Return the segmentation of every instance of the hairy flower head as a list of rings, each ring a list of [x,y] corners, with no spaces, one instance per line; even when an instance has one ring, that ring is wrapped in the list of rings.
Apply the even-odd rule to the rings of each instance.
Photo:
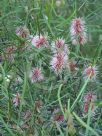
[[[37,48],[46,47],[48,44],[47,38],[45,36],[39,35],[41,36],[37,35],[33,37],[32,40],[32,45],[36,47]]]
[[[72,43],[73,44],[75,45],[82,44],[82,45],[86,43],[87,41],[87,31],[85,22],[83,18],[77,18],[73,19],[71,23],[70,32]]]
[[[37,82],[43,80],[43,78],[44,78],[40,68],[33,68],[33,69],[30,73],[30,79],[32,83]]]

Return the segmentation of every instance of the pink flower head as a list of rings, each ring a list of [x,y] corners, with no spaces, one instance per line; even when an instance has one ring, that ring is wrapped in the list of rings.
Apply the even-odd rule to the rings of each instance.
[[[65,44],[65,40],[61,38],[62,39],[57,39],[55,42],[56,49],[57,48],[62,48]]]
[[[90,105],[91,103],[91,109],[92,113],[94,113],[96,109],[95,102],[97,98],[97,96],[91,92],[88,92],[88,93],[84,95],[84,108],[83,106],[84,110],[84,113],[88,113]]]
[[[27,27],[26,29],[26,26],[21,27],[23,26],[21,26],[17,28],[16,31],[16,35],[22,38],[27,38],[29,35],[29,31]]]
[[[84,97],[84,102],[94,102],[97,98],[98,97],[94,94],[92,93],[94,92],[89,92],[85,94]]]
[[[65,67],[67,63],[68,58],[67,55],[66,55],[62,53],[63,54],[55,54],[52,59],[50,65],[51,63],[51,66],[55,73],[58,74],[62,72],[63,68],[65,68]]]
[[[55,115],[54,117],[53,115],[53,120],[56,121],[61,122],[59,121],[64,121],[64,115]]]
[[[13,99],[13,102],[15,107],[19,106],[21,100],[20,95],[18,92]]]
[[[33,37],[32,41],[32,45],[36,47],[36,48],[40,48],[46,46],[47,46],[48,43],[46,37],[45,37],[41,35],[39,36],[37,35]]]
[[[75,18],[77,19],[73,19],[71,24],[70,31],[71,36],[72,44],[77,45],[78,44],[82,44],[82,45],[86,43],[87,41],[87,35],[86,31],[88,30],[86,30],[85,21],[81,18]]]
[[[44,77],[43,76],[40,68],[35,68],[31,71],[30,75],[30,78],[32,83],[43,80]]]
[[[88,113],[90,105],[90,103],[85,103],[84,106],[84,113]],[[96,107],[94,103],[91,103],[91,111],[94,115],[96,108]]]
[[[63,53],[69,54],[69,51],[68,46],[69,45],[65,44],[65,40],[61,38],[59,38],[54,42],[52,44],[52,49],[53,53],[60,53],[65,52]]]
[[[52,115],[51,119],[54,121],[56,121],[60,123],[64,121],[64,116],[61,112],[60,109],[54,109],[53,115]]]
[[[87,68],[85,68],[84,72],[83,70],[83,75],[86,80],[89,76],[90,80],[95,80],[97,75],[97,67],[95,66],[90,66]]]

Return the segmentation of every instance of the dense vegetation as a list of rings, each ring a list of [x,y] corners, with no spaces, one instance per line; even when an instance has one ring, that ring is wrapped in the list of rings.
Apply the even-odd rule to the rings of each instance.
[[[102,136],[102,113],[101,109],[102,105],[102,39],[102,0],[1,0],[0,3],[0,136]]]

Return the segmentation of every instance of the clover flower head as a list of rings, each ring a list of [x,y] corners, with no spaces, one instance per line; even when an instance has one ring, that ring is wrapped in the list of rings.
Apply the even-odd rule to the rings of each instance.
[[[56,74],[60,74],[65,67],[67,63],[68,58],[66,54],[62,53],[57,53],[59,54],[54,54],[53,59],[52,57],[51,64],[50,62],[51,67]]]
[[[40,68],[33,68],[33,69],[30,73],[30,78],[32,83],[40,81],[42,81],[44,78]]]
[[[71,23],[70,32],[72,43],[74,45],[78,45],[79,44],[84,45],[87,41],[87,31],[85,22],[83,18],[76,18],[74,19],[73,19]]]
[[[93,92],[89,92],[85,94],[83,98],[84,106],[83,105],[84,113],[88,113],[90,107],[91,105],[91,112],[94,114],[97,107],[95,106],[95,102],[97,99],[96,93],[95,95]]]
[[[48,43],[47,38],[45,36],[39,35],[41,36],[37,35],[33,37],[32,40],[32,45],[36,47],[36,48],[47,47]]]
[[[98,72],[97,67],[95,66],[90,66],[86,68],[85,68],[83,72],[84,79],[90,78],[90,80],[96,80],[96,79]]]

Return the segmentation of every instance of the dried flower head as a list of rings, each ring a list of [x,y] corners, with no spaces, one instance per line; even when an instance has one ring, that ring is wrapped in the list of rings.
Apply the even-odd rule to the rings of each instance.
[[[83,75],[85,79],[90,78],[90,80],[95,80],[98,72],[97,69],[97,67],[95,66],[90,66],[84,69],[86,70],[83,71]]]
[[[16,49],[16,47],[12,46],[10,47],[8,47],[4,50],[5,54],[4,55],[5,59],[7,59],[11,61],[15,60],[14,59],[14,53]]]
[[[69,65],[70,71],[74,72],[74,71],[78,70],[76,63],[74,60],[69,60]]]
[[[24,112],[23,119],[26,120],[30,119],[31,117],[31,112],[32,111],[28,110]]]
[[[64,115],[54,115],[53,118],[54,121],[59,121],[57,122],[64,121]]]
[[[19,106],[20,105],[21,97],[20,99],[20,94],[18,92],[13,99],[13,103],[15,107]]]
[[[21,26],[17,28],[16,31],[16,35],[22,38],[28,38],[30,34],[28,28],[26,28],[26,26],[21,27],[23,26]]]
[[[35,107],[36,111],[40,113],[40,110],[43,105],[43,102],[41,100],[37,100],[36,102],[35,100]]]
[[[60,123],[64,121],[64,115],[62,114],[60,109],[58,108],[56,109],[54,109],[51,119],[54,121],[56,121]]]
[[[32,83],[40,81],[44,79],[44,77],[43,76],[40,68],[34,68],[30,73],[30,78]]]
[[[70,31],[71,36],[72,44],[76,45],[81,44],[83,45],[84,44],[87,42],[87,31],[86,27],[85,22],[82,18],[76,18],[74,19],[73,19],[71,24]]]
[[[84,103],[84,108],[83,106],[84,110],[84,113],[88,113],[89,109],[90,105],[91,106],[91,110],[93,114],[94,113],[96,109],[95,102],[97,100],[97,96],[94,94],[93,93],[93,92],[89,92],[85,94],[83,99]]]
[[[37,48],[46,47],[48,45],[47,38],[41,35],[39,36],[37,35],[33,37],[32,40],[32,45],[36,47]]]
[[[54,71],[56,74],[60,74],[62,71],[64,67],[65,69],[67,62],[68,58],[66,54],[62,53],[58,54],[55,54],[52,59],[50,63],[51,67]]]

